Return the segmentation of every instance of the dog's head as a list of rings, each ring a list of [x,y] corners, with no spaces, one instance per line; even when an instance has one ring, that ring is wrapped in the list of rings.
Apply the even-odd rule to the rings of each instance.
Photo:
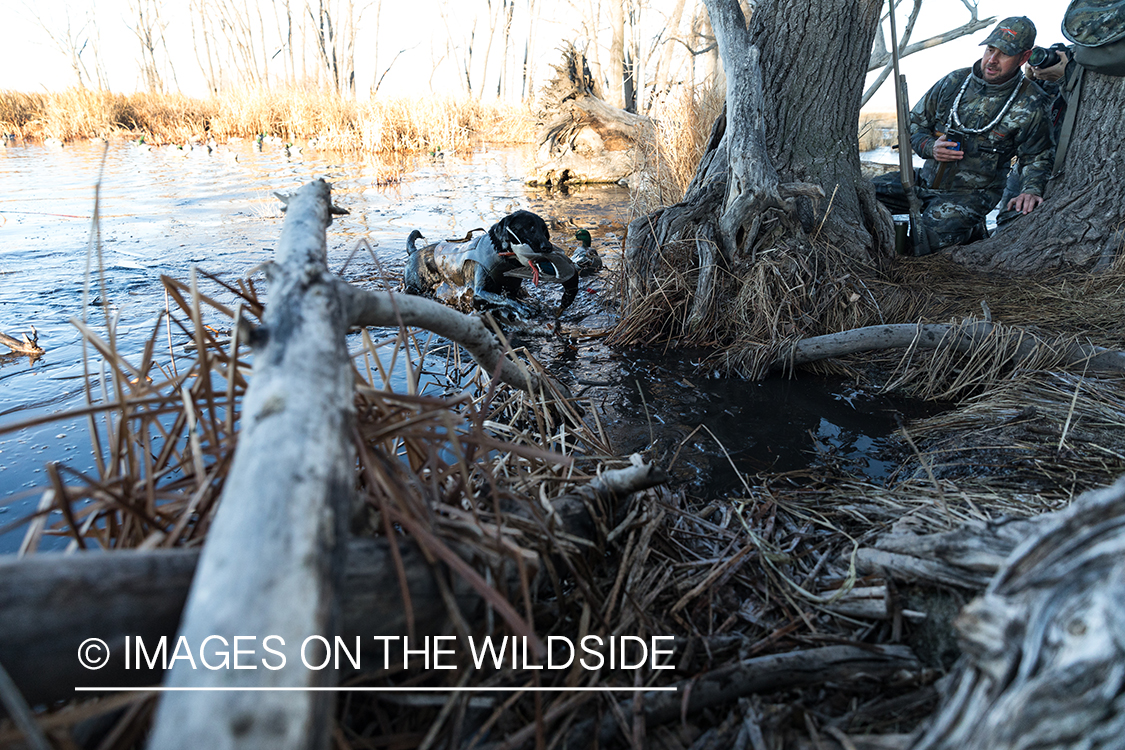
[[[536,214],[525,210],[518,210],[508,215],[490,227],[488,232],[495,248],[501,253],[514,252],[516,245],[527,245],[533,253],[548,253],[552,251],[549,232],[546,222]]]

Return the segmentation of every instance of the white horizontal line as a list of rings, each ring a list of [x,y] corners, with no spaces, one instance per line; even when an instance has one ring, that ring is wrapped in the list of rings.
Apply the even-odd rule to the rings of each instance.
[[[494,692],[673,692],[679,690],[676,686],[643,688],[605,687],[459,687],[372,687],[368,686],[346,687],[113,687],[79,686],[74,688],[76,692],[250,692],[399,692],[409,693],[430,692],[455,693]]]

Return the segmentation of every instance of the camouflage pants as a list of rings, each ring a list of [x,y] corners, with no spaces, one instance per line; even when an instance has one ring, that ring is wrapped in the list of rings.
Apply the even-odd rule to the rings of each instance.
[[[992,190],[967,192],[937,191],[918,187],[917,192],[922,204],[922,225],[927,234],[931,252],[957,244],[964,244],[986,237],[985,217],[997,205],[1001,192]],[[888,173],[872,180],[877,199],[895,214],[904,214],[910,211],[899,173]]]

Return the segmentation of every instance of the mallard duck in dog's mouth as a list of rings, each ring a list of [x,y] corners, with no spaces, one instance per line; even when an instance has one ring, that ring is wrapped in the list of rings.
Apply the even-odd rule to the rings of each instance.
[[[551,244],[549,230],[545,221],[531,211],[519,210],[504,217],[486,230],[472,230],[462,240],[448,240],[417,247],[416,242],[424,237],[420,231],[414,229],[407,241],[407,257],[404,273],[405,292],[421,295],[437,295],[443,283],[471,290],[471,304],[473,308],[499,307],[527,317],[528,311],[516,298],[525,279],[531,279],[534,284],[560,284],[564,289],[557,316],[575,300],[579,286],[579,274],[573,262],[560,250]]]

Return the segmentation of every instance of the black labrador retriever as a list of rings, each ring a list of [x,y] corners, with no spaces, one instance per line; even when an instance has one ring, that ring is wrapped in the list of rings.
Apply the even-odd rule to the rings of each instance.
[[[524,278],[531,278],[537,284],[541,281],[562,284],[564,290],[559,312],[569,306],[577,296],[579,276],[574,265],[563,252],[551,244],[548,227],[540,216],[525,210],[517,210],[491,226],[486,233],[472,236],[474,231],[461,240],[448,240],[418,248],[415,243],[424,236],[416,229],[407,239],[407,259],[404,272],[404,289],[411,294],[430,295],[443,283],[472,288],[474,306],[489,304],[525,313],[521,305],[514,299]]]

